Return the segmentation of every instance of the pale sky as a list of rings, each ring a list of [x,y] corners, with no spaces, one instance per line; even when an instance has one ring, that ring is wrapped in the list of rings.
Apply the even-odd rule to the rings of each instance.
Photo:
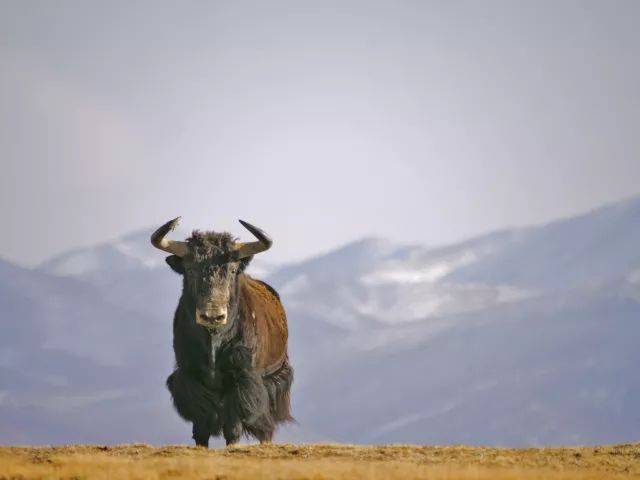
[[[175,2],[7,1],[0,2],[0,131],[1,158],[0,211],[3,220],[0,257],[29,266],[69,248],[93,244],[182,215],[184,228],[229,230],[248,239],[236,219],[240,217],[267,230],[276,241],[267,261],[297,260],[365,236],[381,236],[406,243],[443,244],[499,228],[544,222],[640,193],[640,1],[461,1]]]

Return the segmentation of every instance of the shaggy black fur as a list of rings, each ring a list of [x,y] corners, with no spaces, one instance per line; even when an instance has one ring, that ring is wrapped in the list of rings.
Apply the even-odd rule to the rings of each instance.
[[[174,256],[167,257],[167,262],[173,270],[183,275],[183,291],[174,318],[174,339],[173,344],[176,360],[176,369],[168,378],[166,383],[173,399],[174,406],[182,418],[193,423],[193,437],[197,445],[208,446],[210,436],[223,434],[227,444],[236,443],[243,434],[253,436],[261,442],[267,442],[271,440],[277,424],[293,420],[290,414],[289,392],[293,379],[293,371],[286,358],[279,370],[263,377],[252,365],[252,351],[243,343],[239,315],[237,277],[246,267],[250,260],[235,261],[231,248],[233,241],[230,235],[195,232],[188,242],[192,260],[186,261]],[[233,275],[229,282],[230,293],[227,325],[218,331],[212,331],[195,323],[196,296],[200,293],[197,287],[199,276],[216,275]],[[233,271],[234,262],[237,268]]]

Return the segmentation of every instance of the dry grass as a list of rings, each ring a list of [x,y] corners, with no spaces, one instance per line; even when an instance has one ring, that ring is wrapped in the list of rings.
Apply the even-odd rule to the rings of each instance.
[[[594,447],[523,449],[501,449],[458,446],[442,447],[393,446],[305,445],[274,445],[264,446],[238,446],[226,449],[206,450],[201,448],[172,446],[156,448],[145,445],[105,446],[77,446],[34,448],[30,447],[0,447],[0,480],[47,479],[206,479],[210,480],[279,479],[426,479],[432,480],[447,479],[507,480],[516,479],[609,479],[640,478],[640,444]]]

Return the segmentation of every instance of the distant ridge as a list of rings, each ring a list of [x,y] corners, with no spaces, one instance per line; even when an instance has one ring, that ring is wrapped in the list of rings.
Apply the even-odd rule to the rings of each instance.
[[[540,226],[502,230],[440,247],[409,246],[374,238],[363,239],[300,262],[275,267],[256,259],[251,271],[278,289],[289,316],[291,357],[296,373],[293,396],[294,414],[300,423],[281,432],[279,440],[367,443],[456,443],[518,446],[556,444],[598,444],[634,441],[639,430],[640,382],[638,378],[640,319],[640,196]],[[171,323],[182,279],[164,265],[164,256],[148,245],[149,229],[87,249],[78,249],[53,258],[36,269],[25,269],[0,260],[0,443],[124,443],[129,442],[164,443],[189,442],[189,431],[172,410],[163,382],[172,368]]]

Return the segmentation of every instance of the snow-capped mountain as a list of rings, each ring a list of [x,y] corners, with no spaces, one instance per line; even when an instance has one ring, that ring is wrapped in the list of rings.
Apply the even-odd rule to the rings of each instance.
[[[289,316],[291,357],[296,371],[293,399],[298,426],[287,427],[278,438],[314,441],[446,443],[513,445],[638,441],[640,384],[635,375],[640,359],[635,343],[640,334],[640,197],[546,225],[501,231],[442,248],[399,245],[379,239],[365,239],[299,263],[277,267],[258,257],[249,272],[278,288]],[[148,244],[149,231],[142,231],[93,248],[72,251],[31,270],[0,261],[0,443],[132,442],[189,442],[189,428],[172,412],[164,381],[172,367],[171,319],[179,294],[180,278],[164,265],[164,256]]]

